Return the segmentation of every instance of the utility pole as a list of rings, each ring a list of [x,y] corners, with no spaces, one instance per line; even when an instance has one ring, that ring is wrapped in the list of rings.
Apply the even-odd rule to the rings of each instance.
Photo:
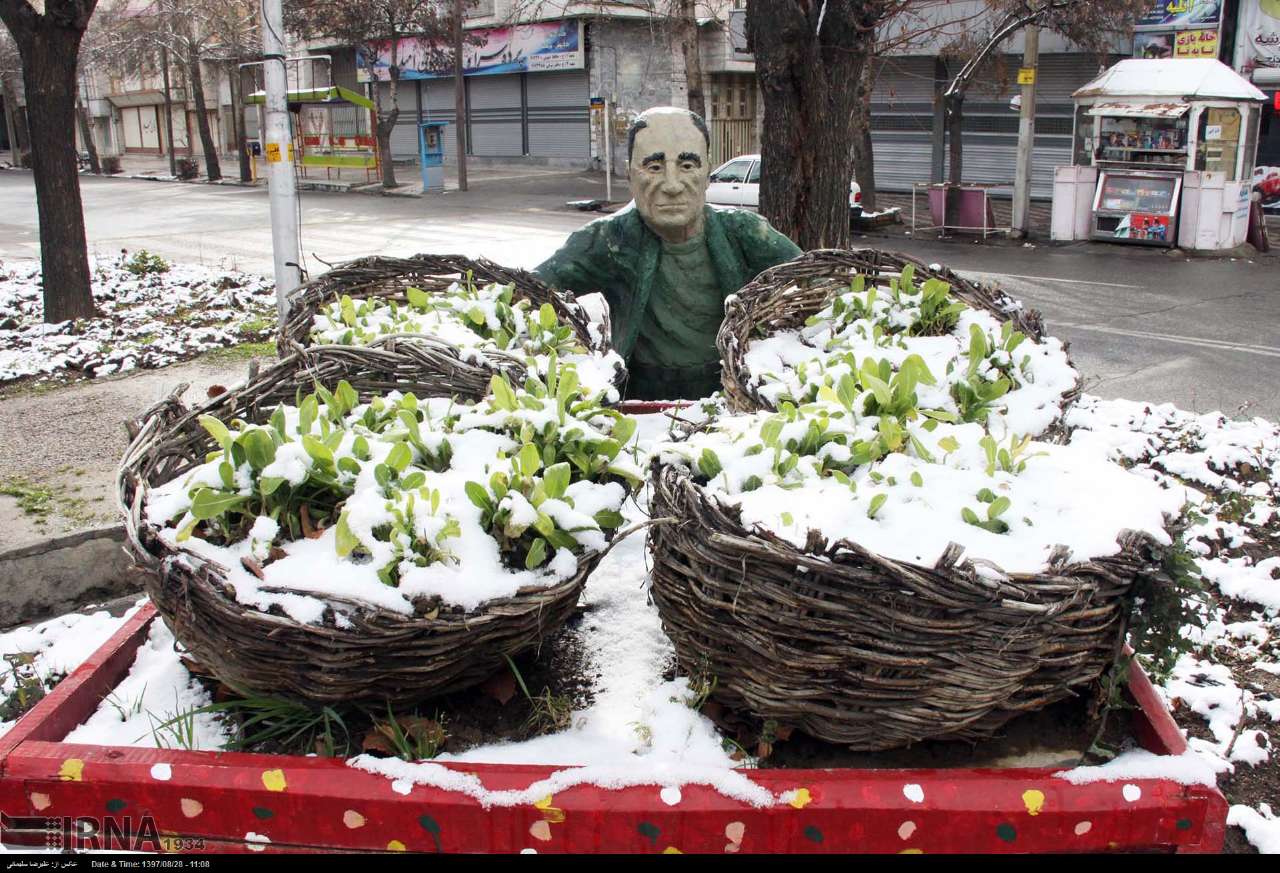
[[[288,295],[301,284],[299,264],[301,260],[296,186],[293,164],[293,149],[287,100],[287,72],[283,41],[282,0],[262,0],[262,30],[265,95],[265,122],[264,151],[266,157],[275,280],[279,318],[282,324],[287,315]]]
[[[455,92],[455,122],[458,170],[458,186],[460,191],[468,191],[466,159],[466,110],[463,47],[463,29],[462,25],[465,5],[464,0],[454,0],[453,19],[453,33]]]
[[[1031,23],[1026,26],[1024,33],[1025,42],[1022,67],[1019,71],[1019,81],[1021,85],[1021,97],[1019,134],[1010,237],[1021,239],[1028,235],[1032,160],[1035,126],[1035,101],[1038,58],[1039,24]]]

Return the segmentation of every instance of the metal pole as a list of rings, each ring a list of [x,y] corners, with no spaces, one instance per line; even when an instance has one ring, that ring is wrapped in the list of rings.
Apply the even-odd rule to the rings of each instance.
[[[1025,43],[1022,68],[1019,72],[1019,78],[1022,83],[1021,94],[1020,119],[1014,194],[1010,235],[1014,238],[1025,238],[1029,230],[1029,216],[1032,158],[1034,138],[1036,75],[1038,63],[1038,46],[1039,26],[1033,23],[1026,26],[1024,33]]]
[[[296,184],[294,174],[290,122],[287,101],[287,73],[283,43],[282,0],[262,0],[262,36],[264,61],[265,121],[262,139],[267,172],[274,266],[278,311],[281,322],[287,317],[288,295],[301,284],[299,224]]]
[[[612,104],[610,100],[606,99],[603,116],[603,137],[605,158],[606,182],[606,201],[612,203],[612,174],[613,170],[611,136],[611,116]]]

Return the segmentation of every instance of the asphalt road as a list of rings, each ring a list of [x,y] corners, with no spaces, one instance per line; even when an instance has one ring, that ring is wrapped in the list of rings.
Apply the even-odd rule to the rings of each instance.
[[[895,238],[889,245],[990,281],[1043,312],[1050,332],[1070,342],[1074,360],[1086,379],[1086,390],[1104,397],[1175,403],[1186,409],[1280,418],[1280,258],[1236,259],[1188,259],[1156,250],[1096,244],[1069,247],[984,245]],[[532,267],[555,249],[568,233],[596,216],[564,208],[566,200],[603,196],[602,179],[585,174],[489,170],[476,172],[471,191],[420,199],[314,192],[302,194],[303,246],[312,273],[323,272],[324,264],[368,254],[406,255],[421,252],[451,252],[484,256],[511,266]],[[90,249],[105,254],[123,248],[145,248],[176,260],[196,260],[270,273],[271,257],[267,199],[264,190],[85,177],[82,182]],[[38,256],[36,211],[30,174],[0,171],[0,259]],[[887,244],[872,237],[859,244]]]

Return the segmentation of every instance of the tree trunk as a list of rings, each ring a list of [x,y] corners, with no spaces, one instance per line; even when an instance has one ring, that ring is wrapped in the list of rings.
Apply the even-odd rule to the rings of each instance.
[[[30,137],[25,113],[19,103],[15,86],[10,73],[0,74],[0,84],[3,88],[6,110],[6,115],[12,122],[12,132],[11,149],[16,163],[20,164],[20,155],[30,151]]]
[[[455,120],[458,184],[459,191],[468,191],[467,167],[466,110],[462,23],[464,8],[464,0],[455,0],[453,14],[453,43],[455,106]]]
[[[101,175],[101,167],[95,142],[89,125],[87,109],[79,99],[77,99],[76,110],[76,115],[81,138],[89,157],[90,171],[96,175]]]
[[[393,47],[391,67],[389,71],[388,90],[389,110],[384,110],[381,98],[377,99],[377,113],[376,134],[381,163],[382,183],[384,189],[395,189],[397,185],[391,149],[390,138],[399,116],[398,97],[398,69],[395,65],[395,51]],[[380,90],[375,81],[375,95]]]
[[[171,86],[170,69],[167,48],[161,48],[161,63],[162,81],[164,92],[164,110],[169,160],[170,176],[177,176],[176,157],[176,149],[173,136],[173,112]]]
[[[962,91],[946,99],[945,115],[949,162],[948,177],[948,185],[945,190],[943,223],[945,232],[945,226],[956,224],[959,220],[961,205],[961,195],[959,187],[962,183],[963,165],[963,141],[962,132],[964,95]]]
[[[861,204],[864,211],[873,212],[877,210],[874,157],[872,146],[871,127],[871,101],[873,65],[867,62],[860,80],[859,94],[856,106],[855,129],[853,139],[854,176],[861,190]]]
[[[706,112],[696,13],[694,0],[679,0],[678,11],[678,22],[681,47],[685,68],[685,76],[689,110],[705,119]]]
[[[41,15],[30,31],[16,35],[21,50],[26,94],[40,96],[27,107],[39,226],[45,322],[52,323],[97,316],[92,295],[74,136],[69,135],[75,123],[77,68],[76,60],[83,31],[60,26]]]
[[[192,45],[188,50],[187,64],[188,68],[188,78],[191,86],[192,98],[196,106],[197,124],[206,166],[206,174],[209,182],[219,181],[222,177],[216,142],[211,133],[205,103],[203,80],[199,51]]]
[[[234,138],[237,145],[240,182],[252,182],[252,172],[251,159],[247,146],[246,130],[244,120],[245,107],[243,103],[243,70],[237,65],[232,69],[229,81],[231,92],[233,119]]]
[[[792,238],[803,250],[847,247],[850,237],[848,186],[853,171],[851,149],[858,89],[846,85],[858,81],[871,55],[876,18],[859,22],[859,16],[874,16],[877,5],[834,0],[819,5],[787,0],[754,0],[748,5],[747,23],[764,104],[761,157],[770,172],[762,177],[759,209],[779,231]]]

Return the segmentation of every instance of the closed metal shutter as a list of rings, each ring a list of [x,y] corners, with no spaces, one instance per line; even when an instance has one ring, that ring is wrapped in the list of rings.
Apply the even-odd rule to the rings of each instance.
[[[393,158],[399,160],[418,160],[417,109],[417,80],[398,82],[396,103],[400,111],[394,128],[391,135],[391,149]],[[389,105],[389,84],[380,82],[379,87],[381,92],[380,96],[385,105]]]
[[[470,128],[472,138],[471,153],[478,156],[523,156],[524,152],[521,89],[520,75],[474,76],[468,79]]]
[[[930,57],[893,57],[879,62],[872,95],[871,122],[876,184],[878,191],[910,191],[913,183],[930,180],[933,147],[932,140],[934,109],[934,59]]]
[[[444,152],[446,161],[456,161],[455,94],[454,81],[450,79],[431,79],[422,81],[423,91],[423,121],[443,121],[448,123],[443,132]]]
[[[1073,106],[1070,94],[1097,75],[1098,63],[1093,54],[1052,54],[1040,56],[1037,81],[1036,124],[1032,169],[1031,197],[1045,199],[1052,198],[1054,167],[1070,164]],[[998,95],[989,84],[979,82],[970,87],[964,110],[964,182],[1011,183],[1016,171],[1019,112],[1009,104],[1019,89],[1015,83],[1005,83]],[[1008,61],[1008,68],[1016,71],[1020,60],[1015,54]],[[1000,191],[996,196],[1009,196],[1009,191]]]
[[[531,73],[526,75],[529,154],[533,156],[589,159],[589,98],[586,71],[563,72]]]

